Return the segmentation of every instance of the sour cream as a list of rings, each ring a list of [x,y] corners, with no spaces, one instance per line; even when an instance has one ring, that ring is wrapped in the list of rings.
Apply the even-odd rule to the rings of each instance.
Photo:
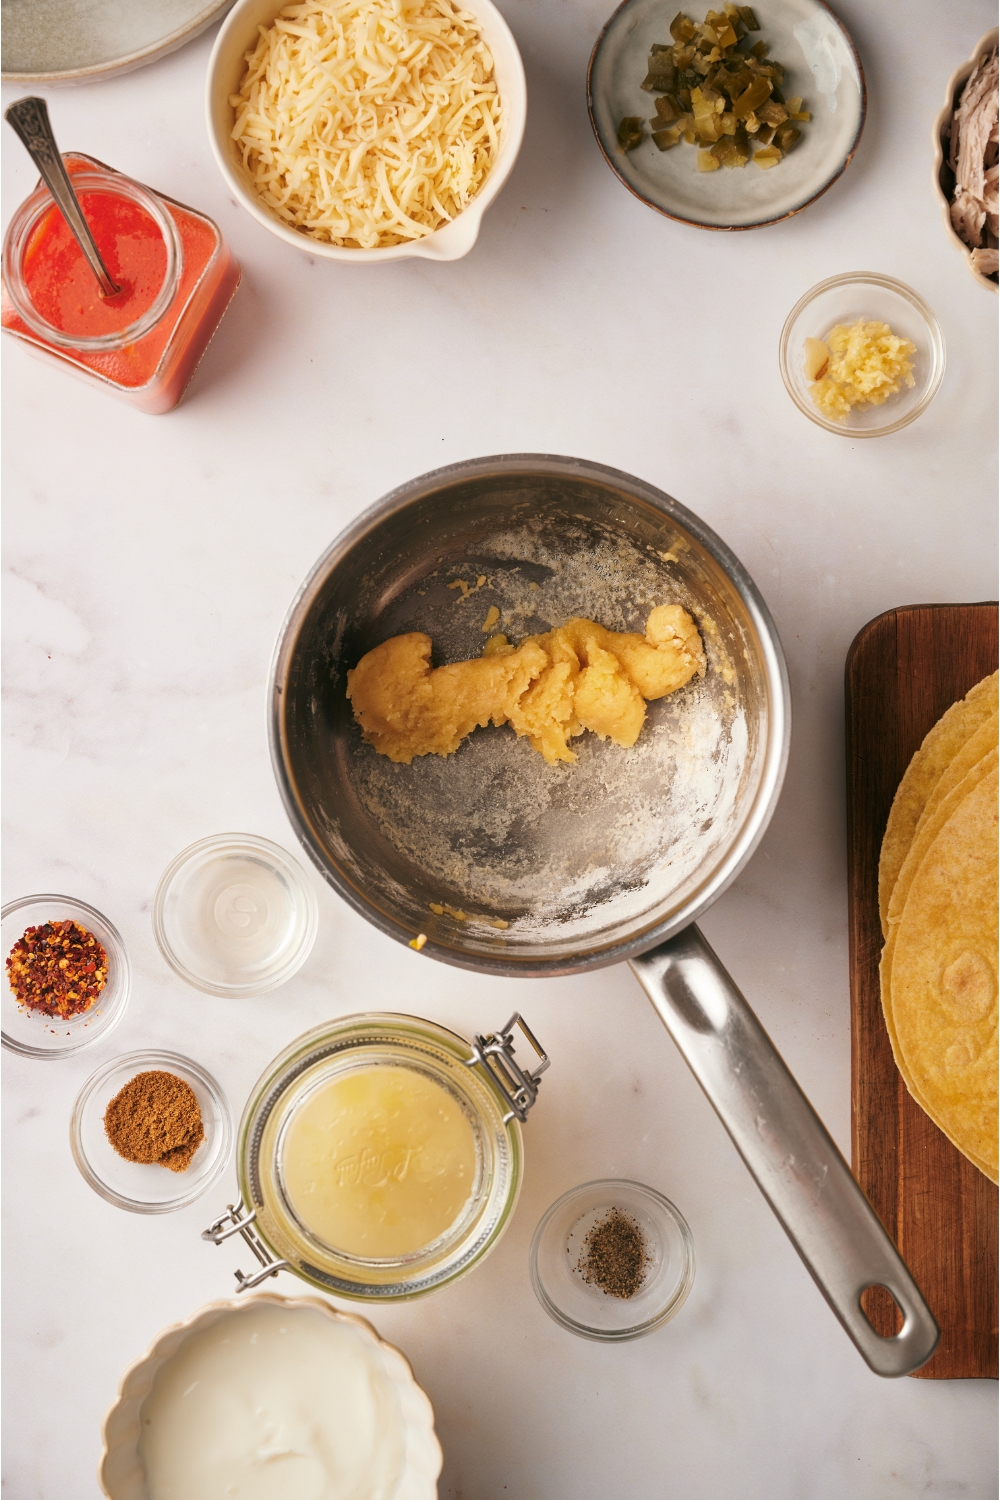
[[[140,1412],[141,1435],[138,1448],[149,1500],[391,1500],[401,1477],[406,1436],[397,1391],[387,1375],[379,1346],[357,1325],[337,1321],[316,1308],[283,1306],[261,1301],[223,1314],[215,1324],[189,1336],[158,1371]]]

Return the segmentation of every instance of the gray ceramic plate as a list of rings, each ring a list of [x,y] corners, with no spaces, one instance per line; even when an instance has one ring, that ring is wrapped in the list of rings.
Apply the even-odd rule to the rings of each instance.
[[[769,43],[771,57],[785,66],[784,96],[801,95],[813,116],[794,151],[776,166],[766,171],[749,162],[745,168],[698,173],[696,147],[682,143],[661,154],[647,134],[639,146],[626,154],[617,145],[617,129],[622,116],[652,117],[655,97],[641,89],[652,43],[672,44],[669,27],[677,8],[670,0],[624,0],[605,26],[594,47],[588,71],[588,109],[597,140],[606,161],[625,186],[649,206],[674,219],[711,230],[751,229],[774,223],[801,211],[829,188],[854,156],[866,115],[866,86],[859,56],[846,30],[822,0],[763,0],[754,7],[762,29],[754,38]],[[709,3],[682,6],[694,21],[702,22]]]
[[[79,82],[125,72],[149,63],[191,40],[228,9],[233,0],[2,0],[2,81],[26,85]]]

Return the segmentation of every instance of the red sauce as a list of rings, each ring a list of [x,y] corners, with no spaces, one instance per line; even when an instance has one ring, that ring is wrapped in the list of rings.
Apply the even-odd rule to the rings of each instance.
[[[153,328],[137,340],[101,351],[58,347],[22,323],[4,283],[0,282],[0,324],[9,332],[150,413],[166,412],[177,404],[240,281],[240,269],[212,221],[196,211],[154,193],[176,227],[182,250],[182,268],[174,297]],[[166,249],[154,219],[143,209],[114,191],[115,172],[93,159],[76,153],[63,156],[69,173],[97,172],[110,179],[107,189],[85,187],[79,196],[111,275],[123,289],[113,298],[102,298],[97,283],[57,209],[50,209],[40,218],[21,256],[22,285],[44,321],[70,338],[122,332],[138,320],[154,301],[165,279]]]
[[[152,217],[136,203],[108,192],[86,191],[79,194],[82,209],[109,273],[121,290],[115,297],[105,298],[101,294],[98,283],[59,209],[54,207],[42,217],[27,243],[22,262],[22,272],[32,302],[44,321],[68,335],[97,336],[120,331],[137,321],[151,306],[163,285],[168,253],[160,230]]]

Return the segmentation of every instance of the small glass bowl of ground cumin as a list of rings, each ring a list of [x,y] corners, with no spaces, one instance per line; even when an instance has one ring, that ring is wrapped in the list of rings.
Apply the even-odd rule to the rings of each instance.
[[[530,1250],[530,1271],[533,1288],[543,1308],[557,1323],[575,1334],[600,1341],[620,1341],[648,1334],[675,1316],[690,1291],[696,1269],[691,1231],[677,1208],[662,1193],[630,1180],[602,1180],[584,1184],[563,1195],[551,1206],[537,1227]]]
[[[130,992],[131,966],[122,938],[109,920],[89,904],[63,895],[43,895],[25,897],[2,907],[2,944],[5,969],[2,979],[2,1046],[27,1057],[54,1058],[72,1053],[107,1035],[123,1016]]]
[[[171,1052],[149,1050],[122,1056],[98,1069],[85,1084],[74,1105],[70,1128],[71,1146],[76,1164],[89,1185],[110,1203],[133,1212],[162,1213],[181,1208],[196,1200],[217,1180],[229,1161],[233,1140],[233,1118],[230,1106],[217,1081],[193,1060]]]

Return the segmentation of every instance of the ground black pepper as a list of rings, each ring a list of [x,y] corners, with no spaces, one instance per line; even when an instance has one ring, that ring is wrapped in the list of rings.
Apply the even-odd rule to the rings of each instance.
[[[605,1294],[624,1300],[630,1299],[642,1287],[649,1258],[645,1237],[638,1223],[618,1208],[612,1208],[605,1216],[591,1227],[584,1239],[583,1249],[575,1268],[586,1283],[599,1287]]]

